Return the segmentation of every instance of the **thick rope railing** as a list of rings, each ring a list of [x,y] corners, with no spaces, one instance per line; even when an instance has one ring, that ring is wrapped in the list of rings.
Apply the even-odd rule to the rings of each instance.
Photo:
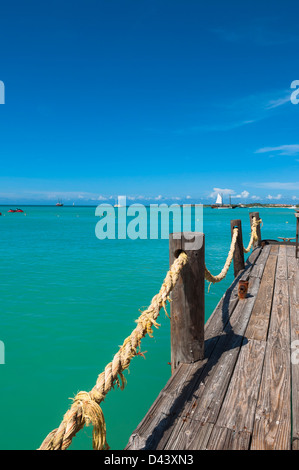
[[[206,266],[205,267],[205,279],[211,283],[215,283],[219,282],[225,278],[226,276],[232,261],[238,235],[238,228],[234,228],[229,252],[226,261],[222,270],[218,275],[214,275],[208,270]]]
[[[152,326],[158,327],[160,326],[156,321],[162,307],[166,310],[166,304],[170,300],[169,296],[177,282],[180,273],[188,260],[186,253],[182,252],[175,260],[169,270],[158,294],[154,296],[149,307],[140,316],[137,321],[137,325],[129,337],[126,338],[123,344],[112,360],[98,377],[95,385],[90,392],[81,391],[76,395],[70,408],[65,414],[59,427],[48,434],[40,446],[39,450],[66,450],[70,445],[74,436],[86,425],[93,424],[93,448],[97,450],[109,449],[106,439],[106,428],[104,416],[100,406],[100,404],[105,398],[108,392],[116,386],[123,389],[125,385],[125,379],[123,373],[129,366],[133,357],[142,354],[139,349],[142,338],[153,333]]]
[[[233,234],[230,249],[226,261],[222,270],[218,275],[214,275],[208,270],[205,265],[205,279],[212,284],[219,282],[225,278],[227,274],[232,261],[236,245],[238,234],[238,229],[236,226],[233,230]],[[252,217],[251,233],[251,237],[247,248],[243,247],[244,253],[248,253],[252,247],[255,242],[258,241],[257,228],[262,222],[261,218],[257,220],[256,217]]]
[[[188,261],[186,253],[182,252],[174,262],[169,270],[158,294],[154,296],[148,309],[144,311],[136,321],[137,326],[125,340],[113,359],[98,377],[95,385],[90,392],[81,391],[74,397],[72,405],[64,416],[60,426],[49,433],[40,446],[39,450],[66,450],[70,445],[74,436],[86,425],[93,425],[93,448],[97,450],[109,449],[106,438],[106,426],[104,416],[100,404],[105,398],[108,392],[116,386],[123,390],[126,382],[123,373],[128,368],[133,357],[142,354],[139,349],[142,338],[147,334],[152,337],[152,326],[157,327],[161,326],[156,322],[162,307],[166,310],[166,304],[170,300],[169,295],[175,286],[181,271]],[[223,268],[218,275],[214,275],[205,267],[205,279],[211,283],[217,283],[225,278],[232,261],[238,236],[238,228],[234,227],[229,253]],[[253,244],[258,238],[256,228],[262,221],[253,217],[250,242],[247,248],[242,247],[245,253],[249,252]]]
[[[258,241],[257,228],[262,222],[261,218],[257,220],[256,217],[253,217],[252,220],[251,233],[251,237],[248,245],[247,248],[243,247],[243,249],[244,253],[248,253],[252,247],[255,242]]]

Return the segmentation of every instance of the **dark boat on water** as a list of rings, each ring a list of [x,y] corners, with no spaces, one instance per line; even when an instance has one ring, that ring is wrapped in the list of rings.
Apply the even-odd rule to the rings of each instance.
[[[11,213],[17,213],[15,212],[22,213],[23,213],[23,210],[18,208],[16,209],[11,209],[7,211]]]

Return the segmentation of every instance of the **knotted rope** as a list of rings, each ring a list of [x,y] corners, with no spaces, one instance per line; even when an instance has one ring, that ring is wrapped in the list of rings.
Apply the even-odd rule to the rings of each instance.
[[[258,241],[257,228],[262,222],[261,218],[257,220],[256,217],[253,217],[252,219],[251,232],[251,237],[248,245],[247,248],[243,247],[243,249],[244,253],[248,253],[255,242]]]
[[[225,278],[229,269],[230,265],[232,261],[238,235],[238,229],[236,226],[233,230],[233,234],[230,249],[226,261],[222,270],[218,275],[214,275],[208,270],[205,265],[205,279],[211,283],[215,283],[219,282]],[[244,253],[248,253],[255,242],[258,241],[257,228],[262,222],[261,218],[257,220],[256,217],[252,217],[251,233],[251,237],[247,248],[243,247]]]
[[[205,279],[211,283],[215,283],[219,282],[225,278],[229,269],[230,265],[232,261],[238,235],[238,228],[234,228],[229,252],[226,261],[222,270],[218,275],[214,275],[208,270],[206,266],[205,267]]]
[[[188,260],[187,256],[183,251],[174,262],[169,270],[158,294],[154,296],[149,307],[140,316],[137,321],[137,325],[129,337],[126,338],[123,344],[112,360],[98,377],[95,385],[90,392],[79,392],[75,397],[71,407],[64,416],[62,421],[59,427],[48,434],[38,450],[66,450],[70,445],[74,436],[86,425],[93,424],[93,448],[97,450],[109,449],[106,439],[106,427],[103,413],[99,405],[105,398],[107,393],[116,385],[123,390],[125,383],[125,379],[123,373],[129,366],[133,357],[141,354],[139,351],[141,340],[147,333],[152,337],[152,326],[160,327],[156,320],[162,307],[166,310],[166,305],[169,300],[169,295],[176,284],[180,273]]]

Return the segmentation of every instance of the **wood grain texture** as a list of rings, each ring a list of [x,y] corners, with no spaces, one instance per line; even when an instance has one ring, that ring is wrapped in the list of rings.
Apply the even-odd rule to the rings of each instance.
[[[277,244],[271,245],[270,246],[271,250],[271,254],[275,254],[278,255],[279,251],[279,244],[277,241]]]
[[[270,255],[267,260],[266,263],[258,294],[256,300],[248,326],[245,335],[248,338],[264,341],[266,341],[268,332],[268,327],[270,319],[270,314],[272,305],[277,259],[277,255]]]
[[[207,444],[213,429],[214,425],[210,423],[202,423],[199,421],[194,421],[190,419],[185,419],[182,423],[179,433],[172,433],[167,443],[163,446],[157,447],[162,450],[204,450],[207,448]]]
[[[189,232],[180,234],[180,239],[175,238],[175,234],[170,234],[170,265],[172,264],[178,252],[183,251],[188,255],[188,262],[184,267],[174,288],[171,297],[172,301],[170,305],[171,309],[171,360],[172,372],[181,363],[191,363],[204,358],[204,326],[205,304],[204,300],[205,282],[204,269],[205,265],[204,244],[204,234],[194,233]],[[194,237],[194,243],[190,243],[192,236]]]
[[[271,251],[271,247],[270,245],[266,245],[261,251],[260,255],[254,264],[250,274],[251,277],[257,277],[261,279],[266,263],[266,262]]]
[[[288,273],[287,266],[286,246],[281,245],[280,244],[279,249],[276,272],[276,279],[287,279],[288,276],[287,271]]]
[[[245,266],[244,255],[243,246],[242,229],[241,220],[237,219],[231,221],[231,236],[233,236],[233,232],[235,227],[238,228],[238,234],[236,242],[236,244],[233,256],[234,275],[235,277],[237,276],[239,272],[243,270]]]
[[[290,352],[289,348],[290,341],[289,304],[287,280],[282,279],[276,279],[270,325],[264,364],[262,379],[256,411],[251,449],[256,450],[286,450],[290,449],[291,441],[291,397]]]
[[[257,237],[258,239],[254,244],[255,247],[261,245],[261,227],[259,224],[256,229]],[[249,215],[250,219],[250,223],[252,226],[253,219],[255,216],[256,220],[258,220],[260,219],[259,212],[251,212]]]
[[[218,418],[216,424],[222,428],[227,428],[236,431],[245,431],[251,434],[252,432],[255,412],[261,379],[266,345],[265,341],[247,340],[244,337],[244,343],[241,348],[237,363],[232,376],[229,387]]]
[[[244,431],[240,432],[225,428],[220,427],[216,425],[213,429],[208,442],[207,446],[207,450],[248,450],[250,445],[250,433]]]

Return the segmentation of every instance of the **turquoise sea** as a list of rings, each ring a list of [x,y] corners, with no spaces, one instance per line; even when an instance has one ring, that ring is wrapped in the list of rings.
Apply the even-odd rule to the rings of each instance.
[[[98,375],[112,358],[125,338],[131,333],[141,310],[146,308],[159,289],[169,266],[168,240],[99,240],[95,235],[95,227],[98,219],[95,215],[95,207],[22,207],[24,213],[8,213],[8,207],[2,206],[0,221],[1,246],[0,285],[1,306],[0,339],[5,344],[5,364],[0,365],[0,449],[36,449],[48,433],[59,425],[75,394],[81,390],[91,390]],[[123,449],[132,432],[143,417],[170,375],[170,322],[162,310],[158,321],[161,325],[152,338],[144,338],[141,351],[146,351],[145,358],[139,357],[134,358],[126,375],[127,385],[123,392],[116,388],[108,394],[102,406],[107,424],[107,440],[112,449]],[[214,275],[223,268],[230,244],[230,219],[242,219],[244,246],[248,243],[250,234],[249,211],[259,211],[263,222],[262,237],[295,236],[295,222],[294,211],[289,209],[255,209],[215,210],[204,208],[203,228],[206,236],[206,265]],[[233,279],[232,266],[226,279],[219,284],[206,288],[206,319],[210,316],[220,298]],[[73,441],[70,449],[92,449],[92,428],[82,429]]]

